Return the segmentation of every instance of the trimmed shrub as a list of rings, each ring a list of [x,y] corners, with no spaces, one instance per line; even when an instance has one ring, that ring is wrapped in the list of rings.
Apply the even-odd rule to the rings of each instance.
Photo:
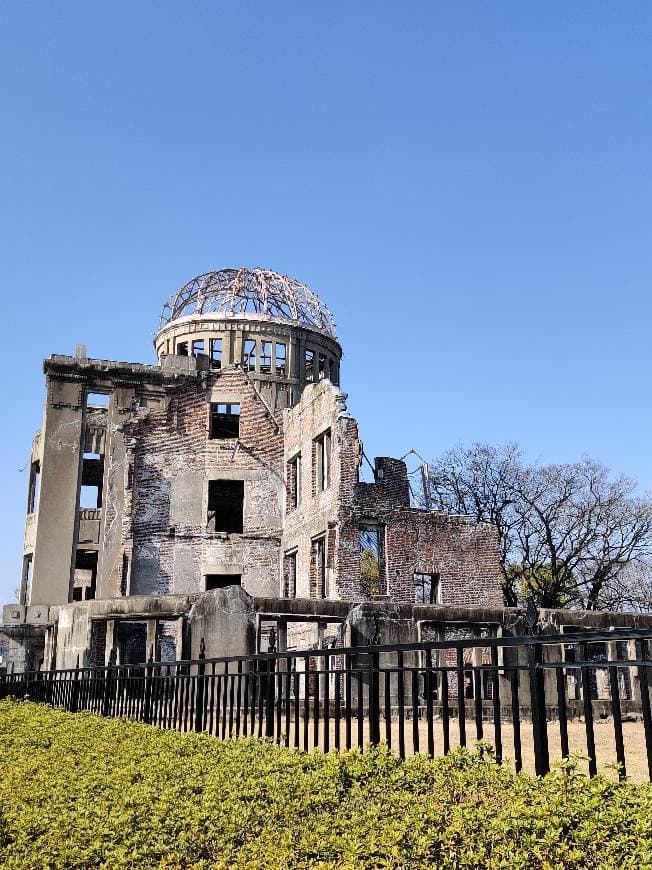
[[[383,747],[363,754],[355,751],[344,754],[301,753],[249,738],[223,742],[204,735],[182,735],[123,720],[107,720],[88,714],[69,714],[38,705],[5,701],[1,702],[2,766],[0,777],[0,866],[10,868],[309,868],[545,868],[652,867],[652,788],[583,777],[571,761],[543,779],[515,774],[494,763],[489,746],[480,743],[473,753],[462,749],[435,761],[419,756],[401,763]]]

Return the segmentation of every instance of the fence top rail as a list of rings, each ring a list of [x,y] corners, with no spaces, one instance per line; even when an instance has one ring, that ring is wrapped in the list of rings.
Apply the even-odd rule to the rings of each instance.
[[[175,660],[170,662],[153,661],[127,664],[90,666],[55,670],[8,673],[4,677],[23,676],[36,673],[42,677],[49,674],[80,674],[84,672],[113,671],[118,673],[135,669],[143,671],[146,667],[161,668],[181,667],[186,668],[245,662],[269,662],[292,659],[321,658],[333,656],[366,656],[386,653],[401,652],[406,653],[445,650],[465,650],[481,648],[528,648],[538,646],[553,646],[611,642],[631,640],[652,640],[652,629],[615,629],[610,631],[574,632],[563,634],[523,636],[519,637],[509,636],[482,638],[470,638],[383,645],[372,645],[352,647],[333,647],[325,649],[290,650],[258,653],[241,656]],[[619,663],[615,661],[602,663],[585,662],[590,667]],[[632,664],[638,664],[638,660],[632,660]],[[624,666],[629,662],[621,661]],[[465,668],[472,667],[465,664]]]

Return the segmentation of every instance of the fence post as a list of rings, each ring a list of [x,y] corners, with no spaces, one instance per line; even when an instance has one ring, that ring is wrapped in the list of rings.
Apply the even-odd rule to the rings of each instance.
[[[116,650],[114,646],[110,652],[108,665],[105,669],[105,677],[102,708],[102,717],[109,717],[111,702],[113,685],[114,683],[114,671],[116,660]]]
[[[370,662],[369,687],[369,738],[371,746],[380,744],[380,709],[379,694],[380,688],[379,665],[379,654],[376,650],[369,653]]]
[[[143,712],[142,720],[147,724],[151,723],[152,692],[153,657],[153,646],[151,646],[149,656],[145,666]]]
[[[543,659],[543,646],[539,643],[528,645],[528,664],[530,683],[530,693],[535,761],[535,771],[537,776],[542,776],[550,771],[546,713],[544,679],[544,674],[541,666]]]
[[[70,712],[76,713],[78,709],[79,683],[79,673],[80,665],[79,654],[77,657],[72,688],[71,686],[70,708]]]
[[[195,701],[195,716],[194,731],[199,732],[204,731],[204,718],[205,674],[205,642],[203,636],[200,641],[199,658],[198,669],[197,686]]]
[[[265,737],[274,737],[274,716],[275,694],[275,660],[270,657],[267,659],[266,680],[266,701],[265,724]]]

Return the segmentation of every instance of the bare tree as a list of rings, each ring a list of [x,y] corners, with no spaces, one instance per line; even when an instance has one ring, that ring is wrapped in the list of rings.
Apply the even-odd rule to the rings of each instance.
[[[551,607],[575,606],[590,609],[624,607],[632,600],[630,583],[623,579],[626,567],[643,563],[652,553],[652,503],[635,495],[635,482],[623,476],[611,479],[607,468],[595,460],[587,459],[572,464],[540,466],[523,465],[521,454],[515,444],[499,447],[477,444],[467,449],[459,448],[446,454],[431,467],[432,489],[435,504],[441,509],[468,514],[480,521],[492,522],[498,529],[505,601],[512,606],[523,596],[533,596],[540,606]]]

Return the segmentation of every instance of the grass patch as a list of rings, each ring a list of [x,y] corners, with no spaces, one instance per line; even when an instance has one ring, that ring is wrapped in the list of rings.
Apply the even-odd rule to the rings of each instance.
[[[221,742],[203,735],[181,735],[122,720],[106,720],[87,713],[74,715],[28,703],[0,702],[1,765],[0,780],[0,866],[10,868],[72,867],[143,868],[419,868],[652,868],[652,786],[585,779],[571,763],[540,780],[496,766],[485,746],[473,752],[459,750],[435,762],[418,756],[401,763],[382,748],[366,754],[304,754],[252,739]]]

